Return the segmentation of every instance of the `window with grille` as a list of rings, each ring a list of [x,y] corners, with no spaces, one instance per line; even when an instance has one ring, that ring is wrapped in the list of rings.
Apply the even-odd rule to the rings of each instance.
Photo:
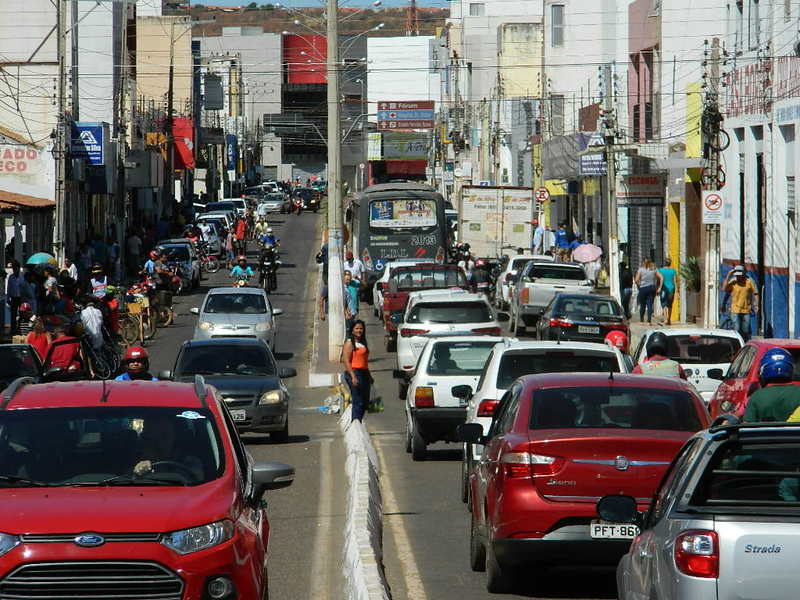
[[[485,3],[471,3],[469,6],[469,16],[475,16],[479,17],[481,16],[485,16]]]
[[[555,4],[551,6],[551,47],[563,47],[564,43],[564,5],[560,4]]]

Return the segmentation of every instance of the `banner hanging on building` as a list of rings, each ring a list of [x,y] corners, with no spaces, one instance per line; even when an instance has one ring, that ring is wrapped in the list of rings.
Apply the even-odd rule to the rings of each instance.
[[[193,142],[194,130],[193,120],[189,117],[173,117],[173,124],[174,152],[173,164],[175,169],[194,169],[195,165],[194,156],[194,144]]]
[[[226,134],[226,170],[235,172],[238,160],[238,150],[237,137],[232,134]]]
[[[107,139],[108,124],[100,122],[75,122],[72,127],[71,134],[70,152],[73,158],[83,158],[91,165],[99,166],[105,164],[105,157],[104,146]]]

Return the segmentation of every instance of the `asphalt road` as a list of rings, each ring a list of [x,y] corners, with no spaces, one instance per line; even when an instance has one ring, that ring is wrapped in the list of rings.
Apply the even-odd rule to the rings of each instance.
[[[266,435],[245,434],[243,439],[256,460],[285,462],[296,466],[295,484],[286,489],[268,493],[269,517],[271,528],[269,567],[271,597],[290,600],[311,598],[337,600],[343,597],[341,581],[341,553],[346,503],[346,483],[344,479],[344,448],[335,417],[321,414],[317,411],[328,392],[324,389],[307,388],[314,306],[314,300],[317,270],[313,257],[319,245],[318,232],[321,217],[310,212],[297,216],[277,215],[269,222],[282,242],[281,253],[282,267],[278,275],[278,291],[272,295],[272,305],[285,311],[278,319],[276,356],[281,366],[291,366],[298,370],[298,377],[286,381],[292,395],[290,407],[290,441],[286,444],[273,444]],[[223,270],[205,278],[199,290],[176,299],[177,318],[174,326],[159,330],[149,346],[152,373],[172,368],[181,343],[192,337],[196,317],[188,312],[191,307],[199,306],[206,291],[212,287],[229,285],[228,270]],[[253,248],[249,254],[254,264],[256,255]]]
[[[393,599],[449,599],[468,600],[492,598],[591,599],[616,598],[613,569],[585,567],[578,562],[545,573],[533,568],[525,570],[523,581],[516,595],[491,595],[485,589],[485,574],[471,571],[468,562],[470,516],[460,498],[461,449],[459,445],[442,443],[429,446],[429,459],[415,463],[405,451],[405,426],[403,404],[397,394],[397,383],[390,376],[396,366],[396,354],[383,351],[381,323],[372,315],[372,306],[363,306],[360,314],[368,323],[372,367],[379,395],[383,398],[385,409],[383,413],[367,415],[366,422],[382,463],[382,491],[384,506],[384,562]]]

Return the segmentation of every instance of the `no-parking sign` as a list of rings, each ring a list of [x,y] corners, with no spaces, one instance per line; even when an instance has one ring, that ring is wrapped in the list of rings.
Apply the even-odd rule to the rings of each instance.
[[[702,191],[702,224],[721,224],[723,216],[724,199],[721,191]]]

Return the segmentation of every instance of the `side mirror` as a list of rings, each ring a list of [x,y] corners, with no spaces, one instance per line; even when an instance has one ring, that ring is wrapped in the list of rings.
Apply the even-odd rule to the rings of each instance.
[[[190,313],[195,315],[199,315],[200,313],[199,307],[191,307],[189,311]]]
[[[392,375],[394,379],[406,379],[408,374],[404,371],[400,369],[395,369],[392,371]]]
[[[375,286],[379,291],[383,291],[383,282],[377,282],[376,281]]]
[[[391,315],[391,322],[395,325],[399,325],[403,323],[403,315],[401,314],[395,314]]]
[[[465,423],[458,426],[456,430],[456,436],[459,441],[476,444],[482,444],[486,441],[483,435],[483,427],[478,423]]]
[[[708,378],[722,381],[724,378],[724,371],[720,368],[715,368],[713,369],[709,369],[707,373]]]
[[[159,380],[163,380],[167,381],[172,380],[173,375],[171,370],[163,370],[159,372],[157,377]]]
[[[458,385],[451,388],[451,394],[455,397],[464,400],[469,400],[473,393],[471,386],[463,384],[465,385]]]
[[[502,323],[510,321],[510,315],[507,313],[503,312],[499,312],[498,314],[497,312],[497,321]]]
[[[284,463],[276,462],[260,462],[252,465],[251,470],[252,482],[251,503],[255,505],[260,502],[265,492],[269,490],[274,490],[284,488],[289,486],[293,483],[295,470],[293,466]]]
[[[600,518],[611,523],[638,523],[640,518],[637,509],[636,500],[630,496],[622,495],[608,495],[603,497],[598,501],[596,506],[597,512]]]
[[[297,373],[296,369],[288,367],[279,368],[278,374],[280,379],[296,377]]]
[[[273,308],[272,312],[273,316],[278,316],[283,314],[283,309],[277,308]]]
[[[63,374],[64,370],[62,367],[49,367],[43,374],[43,381],[52,381],[56,380]]]

